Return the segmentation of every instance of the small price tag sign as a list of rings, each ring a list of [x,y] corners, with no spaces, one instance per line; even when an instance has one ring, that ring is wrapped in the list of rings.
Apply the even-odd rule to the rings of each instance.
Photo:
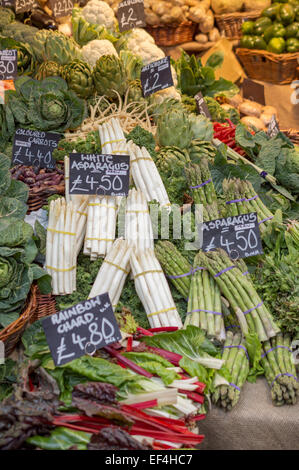
[[[144,7],[144,3],[143,0],[125,0],[120,2],[118,6],[117,16],[119,27],[120,32],[132,29],[138,27],[138,28],[146,26]]]
[[[271,138],[276,136],[280,131],[278,123],[274,114],[273,115],[268,126],[267,133],[267,135]]]
[[[73,1],[71,0],[49,0],[51,10],[52,10],[54,18],[59,18],[71,15],[74,7]]]
[[[61,134],[20,128],[16,130],[13,145],[13,163],[44,168],[55,168],[55,162],[52,156],[53,151],[57,148],[59,140],[62,138]]]
[[[202,115],[209,119],[213,119],[212,118],[207,105],[201,92],[198,92],[194,97],[196,101],[197,112]]]
[[[129,191],[130,163],[129,155],[92,154],[70,153],[69,155],[70,163],[70,181],[69,190],[70,194],[75,194],[79,195],[86,194],[92,195],[127,196]]]
[[[17,76],[17,50],[13,49],[7,49],[5,50],[1,50],[0,53],[0,80],[12,80],[16,78]]]
[[[170,57],[168,56],[156,61],[151,63],[143,67],[141,71],[141,81],[144,98],[156,92],[170,87],[174,85],[170,65]]]
[[[35,0],[15,0],[15,11],[18,15],[18,13],[23,13],[32,10],[35,3]]]
[[[232,260],[263,254],[258,221],[256,212],[252,213],[244,214],[237,216],[218,219],[208,222],[204,222],[200,228],[203,230],[203,244],[202,249],[206,252],[215,250],[217,248],[223,248]]]
[[[95,351],[120,340],[121,334],[111,304],[108,293],[106,293],[79,303],[71,308],[59,312],[44,319],[42,323],[53,360],[56,366],[60,366],[69,362],[86,354],[92,355]]]

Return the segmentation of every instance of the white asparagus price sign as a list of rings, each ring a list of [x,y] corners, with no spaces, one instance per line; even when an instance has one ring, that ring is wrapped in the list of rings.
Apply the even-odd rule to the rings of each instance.
[[[87,194],[92,195],[127,196],[129,191],[130,161],[129,155],[90,154],[85,154],[69,153],[70,169],[70,175],[69,190],[70,194],[75,194],[79,195]]]
[[[35,0],[15,0],[15,9],[16,13],[21,13],[32,10],[35,2]]]
[[[263,254],[258,221],[256,212],[236,216],[218,219],[200,224],[199,229],[203,231],[203,244],[202,249],[206,252],[215,250],[217,248],[223,248],[232,260]]]
[[[0,53],[0,80],[12,80],[16,78],[17,74],[17,50],[13,49],[9,50],[9,49],[5,50],[1,50]]]
[[[140,28],[146,25],[144,9],[144,4],[143,0],[125,0],[120,2],[118,6],[117,16],[119,27],[120,32],[126,31],[136,27]]]
[[[69,362],[86,354],[92,355],[97,350],[120,340],[121,334],[117,324],[108,293],[106,293],[82,302],[81,302],[70,308],[59,312],[44,319],[42,323],[53,360],[56,366],[60,366]]]
[[[174,85],[170,65],[170,57],[168,56],[157,61],[151,63],[143,67],[141,71],[141,81],[144,98],[156,92],[170,87]]]
[[[71,15],[74,6],[72,0],[50,0],[50,8],[52,9],[53,15],[55,18],[59,18]]]
[[[55,168],[55,162],[52,156],[53,151],[57,148],[59,140],[62,138],[61,134],[20,128],[16,130],[14,139],[13,150],[13,163],[37,167],[50,168]]]

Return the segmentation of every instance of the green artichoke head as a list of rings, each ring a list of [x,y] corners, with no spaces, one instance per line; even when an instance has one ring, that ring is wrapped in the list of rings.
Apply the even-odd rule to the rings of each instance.
[[[191,126],[192,138],[193,139],[199,139],[203,141],[211,141],[213,137],[214,131],[212,122],[204,116],[202,115],[190,114],[189,117],[189,121]]]
[[[160,147],[171,146],[175,146],[181,149],[188,148],[190,144],[192,137],[191,125],[189,121],[188,117],[186,113],[180,109],[175,108],[165,113],[158,118],[156,138],[157,143]]]
[[[42,80],[47,77],[54,76],[61,76],[62,72],[62,68],[58,63],[51,61],[44,61],[39,67],[36,73],[35,78],[39,80]]]
[[[81,54],[80,49],[73,39],[66,36],[60,32],[52,32],[45,41],[44,46],[44,60],[48,60],[57,62],[61,65],[65,65],[71,62],[72,60],[81,58]]]
[[[119,95],[123,96],[127,88],[127,80],[124,68],[119,58],[113,55],[102,55],[97,61],[93,71],[93,77],[96,90],[100,95],[105,95],[109,98],[115,98],[115,92],[119,93]]]
[[[74,60],[63,67],[62,76],[68,84],[69,88],[73,90],[79,97],[84,99],[90,97],[94,92],[94,85],[91,67],[86,63],[77,59]]]

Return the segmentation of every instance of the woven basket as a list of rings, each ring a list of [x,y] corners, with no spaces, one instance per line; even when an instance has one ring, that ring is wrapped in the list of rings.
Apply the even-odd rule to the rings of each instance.
[[[282,130],[282,131],[294,144],[299,145],[299,130],[291,129],[287,129],[289,130]]]
[[[249,12],[242,12],[244,13],[238,12],[229,14],[215,15],[215,19],[218,27],[221,33],[227,37],[233,39],[237,39],[242,36],[242,32],[241,28],[243,22],[249,20],[254,21],[260,17],[261,11],[253,11]]]
[[[254,50],[243,48],[239,48],[235,51],[249,78],[253,79],[281,85],[291,83],[296,77],[296,69],[298,64],[297,60],[299,57],[299,53],[274,54],[263,50]]]
[[[34,322],[36,320],[37,296],[37,285],[32,285],[22,312],[19,318],[13,322],[5,328],[0,332],[0,340],[4,342],[5,348],[5,355],[6,357],[11,353],[21,337],[27,325]]]
[[[50,186],[40,188],[36,188],[30,189],[27,203],[28,207],[28,213],[35,211],[39,209],[46,204],[48,197],[54,194],[64,195],[65,191],[65,184],[64,184],[48,187]]]
[[[36,320],[49,316],[57,312],[55,298],[55,296],[51,294],[41,294],[38,290],[37,295],[37,307],[35,316]]]
[[[147,25],[146,29],[148,33],[152,35],[155,40],[155,43],[159,46],[172,46],[192,41],[197,28],[197,24],[190,21],[186,21],[177,26],[168,25],[162,26],[153,26]]]

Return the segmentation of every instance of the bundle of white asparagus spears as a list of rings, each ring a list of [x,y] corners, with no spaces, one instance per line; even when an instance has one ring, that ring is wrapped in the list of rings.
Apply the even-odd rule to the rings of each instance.
[[[142,251],[132,251],[130,261],[135,283],[135,289],[145,309],[151,327],[171,326],[182,327],[182,323],[174,302],[172,296],[170,289],[160,264],[155,255],[154,250],[149,249]]]
[[[127,241],[120,238],[114,241],[115,242],[105,258],[90,292],[89,298],[92,298],[98,295],[108,292],[113,308],[115,308],[118,303],[126,278],[130,270],[130,263],[131,247]]]
[[[125,228],[125,239],[132,243],[137,250],[143,250],[149,248],[154,249],[153,232],[152,225],[147,202],[145,195],[140,190],[132,189],[129,193],[126,203]]]
[[[76,290],[76,259],[77,213],[71,200],[68,204],[64,198],[59,198],[50,202],[49,221],[47,231],[46,254],[46,268],[48,272],[52,277],[52,289],[54,295],[69,294]]]
[[[101,151],[102,154],[129,155],[128,154],[126,139],[122,130],[119,119],[112,118],[107,122],[99,126],[99,135],[100,137],[102,150]]]
[[[151,156],[144,146],[141,148],[129,140],[127,146],[130,156],[131,171],[136,188],[142,191],[145,195],[148,201],[157,200],[161,206],[170,207],[170,202],[167,193],[160,175],[154,162]]]

